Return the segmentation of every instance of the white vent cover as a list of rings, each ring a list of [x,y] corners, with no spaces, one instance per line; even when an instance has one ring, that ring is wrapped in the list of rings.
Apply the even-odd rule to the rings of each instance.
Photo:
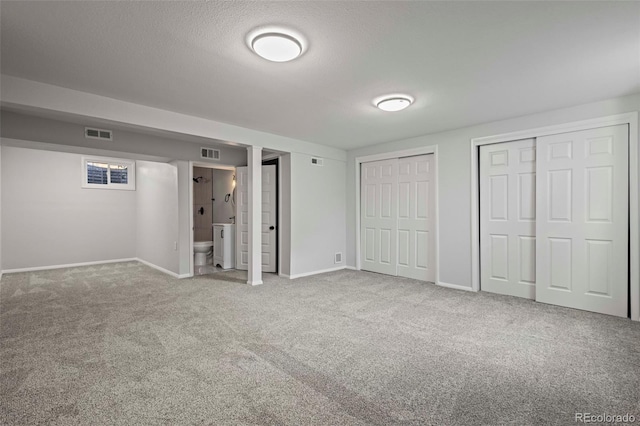
[[[112,131],[109,130],[93,128],[85,127],[85,137],[87,138],[105,140],[109,140],[109,141],[113,140],[112,137]]]
[[[311,163],[314,165],[321,166],[323,165],[323,159],[321,158],[315,158],[315,157],[311,159]]]
[[[211,148],[201,147],[201,152],[200,154],[201,158],[206,159],[216,160],[220,160],[220,150]]]
[[[342,254],[341,252],[337,252],[336,254],[335,252],[335,264],[342,263]]]

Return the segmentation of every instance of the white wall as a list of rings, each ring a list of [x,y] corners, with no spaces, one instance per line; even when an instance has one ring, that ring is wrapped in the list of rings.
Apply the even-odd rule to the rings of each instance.
[[[138,161],[136,165],[137,223],[137,247],[136,252],[139,259],[176,274],[180,273],[179,227],[178,167],[171,164],[142,161]]]
[[[633,95],[559,110],[474,126],[456,130],[377,145],[348,152],[347,167],[347,222],[348,226],[347,239],[347,264],[355,267],[356,228],[355,169],[355,158],[361,156],[414,148],[424,146],[437,145],[439,156],[439,179],[440,280],[445,283],[471,287],[471,187],[470,164],[471,160],[470,139],[475,138],[582,120],[640,110],[640,95]]]
[[[291,154],[285,154],[280,156],[279,168],[280,174],[280,193],[279,191],[281,207],[279,212],[280,218],[280,237],[279,241],[280,249],[280,266],[279,273],[285,275],[291,275]]]
[[[136,191],[131,191],[81,188],[82,174],[81,155],[2,146],[1,166],[2,226],[2,270],[8,270],[119,259],[134,258],[136,254]]]
[[[334,264],[334,256],[336,252],[346,252],[346,222],[345,218],[346,198],[345,184],[346,174],[346,162],[325,158],[323,167],[311,164],[311,156],[297,153],[291,153],[291,256],[290,275],[293,276],[345,266],[344,261],[340,264]]]
[[[190,193],[192,185],[192,180],[190,177],[190,163],[187,161],[174,161],[170,163],[177,168],[178,186],[178,226],[179,270],[179,275],[184,276],[190,274],[190,265],[193,256],[191,252],[191,218]]]
[[[2,165],[1,154],[2,150],[0,146],[0,281],[1,279],[3,274],[2,269],[2,243],[1,245],[2,237],[2,188],[2,181],[1,177],[2,173],[1,174],[2,170],[1,163]]]

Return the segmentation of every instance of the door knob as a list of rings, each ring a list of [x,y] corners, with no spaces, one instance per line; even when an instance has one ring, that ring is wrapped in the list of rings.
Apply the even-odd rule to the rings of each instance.
[[[270,230],[274,230],[275,228],[275,226],[270,226],[269,228]]]

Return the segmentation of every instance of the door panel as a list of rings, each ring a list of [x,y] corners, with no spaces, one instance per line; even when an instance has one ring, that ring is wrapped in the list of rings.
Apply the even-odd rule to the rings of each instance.
[[[537,233],[539,243],[537,249],[537,274],[536,301],[625,317],[628,309],[628,125],[615,126],[542,137],[537,140],[538,154],[547,161],[540,161],[537,166],[538,186],[547,190],[537,193]]]
[[[262,272],[277,272],[276,252],[277,250],[276,241],[276,210],[277,206],[276,187],[276,165],[262,165],[262,216]]]
[[[361,165],[361,269],[369,271],[393,275],[397,275],[396,243],[397,229],[397,159],[365,163]]]
[[[433,197],[435,192],[433,154],[401,158],[398,161],[398,186],[399,190],[398,229],[399,252],[400,256],[397,273],[400,276],[434,282],[435,278],[435,243],[433,239],[435,224],[435,201]]]
[[[536,148],[534,139],[480,146],[480,222],[481,254],[481,290],[533,299],[535,295],[536,271],[535,249],[536,245],[535,227],[536,213]]]
[[[261,260],[263,272],[277,272],[276,251],[276,209],[277,205],[276,192],[276,165],[271,165],[262,166],[262,202],[261,225],[261,247],[262,251]],[[236,167],[236,190],[238,198],[237,209],[236,265],[236,269],[248,270],[248,167]],[[269,228],[273,226],[273,231]]]

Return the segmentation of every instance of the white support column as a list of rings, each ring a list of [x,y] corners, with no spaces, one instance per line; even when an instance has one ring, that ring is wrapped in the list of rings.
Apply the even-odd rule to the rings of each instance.
[[[261,246],[262,224],[261,216],[262,206],[262,148],[253,146],[247,148],[248,154],[248,241],[248,279],[247,283],[251,285],[257,285],[262,284]]]

